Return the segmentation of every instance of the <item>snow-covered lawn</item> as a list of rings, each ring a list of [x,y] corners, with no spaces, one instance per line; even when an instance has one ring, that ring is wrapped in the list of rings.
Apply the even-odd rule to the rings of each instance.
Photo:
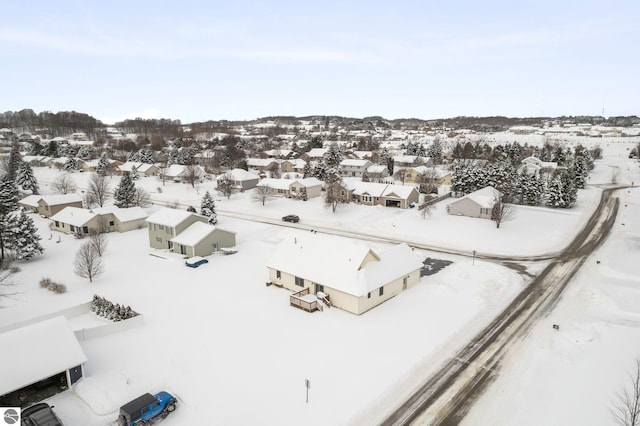
[[[526,278],[500,265],[466,257],[420,252],[421,256],[453,260],[454,263],[361,317],[334,308],[311,314],[289,307],[287,290],[266,286],[266,261],[282,238],[307,231],[220,216],[221,227],[237,232],[237,254],[209,257],[209,262],[196,269],[185,267],[182,259],[151,257],[146,229],[109,235],[109,247],[104,257],[105,273],[91,284],[73,274],[72,257],[82,241],[67,235],[51,236],[47,220],[35,217],[46,253],[23,265],[18,275],[20,296],[0,311],[0,326],[86,302],[96,293],[116,303],[126,304],[144,315],[143,326],[81,342],[88,358],[85,377],[71,390],[50,399],[67,425],[103,425],[114,419],[119,406],[144,392],[166,389],[181,398],[178,410],[162,422],[167,425],[200,424],[373,424],[391,407],[486,323],[526,285]],[[286,214],[298,214],[303,224],[344,229],[469,251],[523,255],[558,251],[578,231],[599,199],[600,189],[593,186],[579,192],[579,205],[570,211],[519,207],[516,218],[497,229],[491,221],[447,216],[443,202],[430,218],[422,219],[416,209],[400,210],[390,208],[347,205],[332,214],[319,199],[304,202],[274,198],[263,206],[250,200],[249,192],[217,201],[218,209],[277,219]],[[543,322],[539,328],[549,337],[546,356],[556,352],[565,364],[588,352],[594,341],[603,348],[597,356],[581,358],[584,369],[565,379],[572,379],[590,369],[590,377],[608,365],[623,366],[636,355],[626,343],[624,330],[635,331],[635,304],[624,305],[623,297],[636,295],[628,279],[637,275],[637,238],[632,205],[628,207],[625,230],[636,233],[635,239],[611,238],[603,250],[619,241],[620,256],[627,256],[627,262],[604,261],[596,267],[590,262],[562,299],[597,303],[598,309],[584,314],[547,319],[562,325],[559,333]],[[543,378],[572,389],[583,384],[560,382],[560,368],[538,371],[507,363],[506,376],[529,381],[534,391],[512,404],[514,412],[529,399],[545,401]],[[183,184],[162,184],[152,177],[137,182],[152,192],[154,199],[198,206],[205,190],[213,191],[212,182],[193,188]],[[613,145],[591,176],[591,185],[611,182],[611,165],[620,166],[619,182],[640,182],[637,163],[627,163],[623,144]],[[612,312],[611,306],[623,306],[627,313],[618,317],[617,333],[602,332],[615,326],[596,322],[599,314]],[[46,276],[67,286],[67,293],[59,296],[40,288],[37,281]],[[604,275],[598,291],[575,290],[590,272]],[[35,168],[36,175],[44,182],[53,180],[55,171]],[[305,378],[311,381],[309,404],[305,403]],[[74,177],[82,188],[88,174],[76,173]],[[514,424],[486,417],[489,421],[470,424]],[[529,265],[529,272],[537,273],[543,265]],[[618,344],[610,357],[605,347]],[[622,380],[625,373],[616,367],[617,378]],[[624,202],[635,202],[634,190]]]

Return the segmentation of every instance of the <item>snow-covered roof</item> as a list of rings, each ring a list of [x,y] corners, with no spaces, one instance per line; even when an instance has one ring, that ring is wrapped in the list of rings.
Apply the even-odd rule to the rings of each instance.
[[[118,169],[122,171],[131,172],[133,167],[134,167],[138,170],[137,171],[141,173],[145,173],[148,169],[154,166],[153,164],[138,162],[132,162],[128,161],[118,166]]]
[[[466,198],[470,199],[483,208],[492,208],[496,199],[502,195],[500,191],[490,186],[481,189],[466,195],[466,196],[459,198],[462,199]]]
[[[381,197],[387,185],[383,183],[369,182],[365,182],[359,181],[357,182],[353,182],[351,187],[353,190],[353,194],[358,196],[365,195],[370,195],[376,197]]]
[[[295,183],[296,182],[302,185],[303,187],[308,188],[318,186],[322,186],[323,182],[318,179],[314,177],[311,177],[307,178],[295,179]]]
[[[367,168],[367,172],[370,173],[378,174],[383,173],[386,171],[388,171],[388,167],[385,165],[380,165],[374,164],[376,165],[372,165]]]
[[[46,195],[40,196],[43,201],[50,206],[66,204],[78,202],[82,202],[82,198],[79,194],[75,193],[68,194],[60,194]]]
[[[292,153],[294,151],[292,151],[288,149],[271,149],[273,150],[269,150],[265,151],[265,154],[269,156],[275,156],[286,157]]]
[[[289,190],[290,186],[294,181],[289,179],[265,178],[260,181],[257,185],[261,187],[267,186],[274,189],[283,190]]]
[[[409,155],[398,155],[393,157],[394,163],[413,164],[411,163],[415,162],[418,157],[417,156]]]
[[[399,185],[391,184],[387,185],[383,192],[383,196],[395,195],[401,198],[406,199],[410,196],[412,192],[416,191],[415,187],[411,186]]]
[[[33,207],[38,207],[38,204],[42,197],[41,195],[29,195],[19,201],[19,204],[28,206]]]
[[[162,208],[147,218],[147,222],[152,223],[173,227],[178,225],[192,215],[196,215],[195,213],[189,212],[185,210],[173,209],[164,207],[166,208]]]
[[[217,177],[218,180],[225,178],[228,173],[233,181],[247,181],[260,179],[258,175],[251,173],[243,169],[234,169]]]
[[[16,329],[0,333],[0,345],[3,349],[0,353],[0,395],[3,395],[52,376],[87,362],[87,358],[66,319],[60,316]]]
[[[368,160],[364,159],[343,159],[340,164],[341,166],[358,167],[364,167],[372,163]]]
[[[298,158],[294,158],[296,159],[291,159],[283,160],[283,164],[285,162],[291,163],[294,168],[303,168],[306,164],[307,163],[305,160]]]
[[[187,228],[169,241],[175,243],[186,246],[195,246],[201,241],[213,232],[215,231],[216,227],[210,224],[202,222],[195,222]]]
[[[319,157],[323,157],[328,150],[328,148],[313,148],[306,154],[313,158]]]
[[[275,160],[277,159],[269,158],[264,158],[266,159],[258,158],[247,158],[246,161],[247,165],[251,167],[267,167],[274,163],[279,163]]]
[[[422,262],[405,243],[398,245],[379,253],[364,245],[328,236],[314,234],[290,237],[281,243],[273,256],[267,263],[267,267],[282,271],[344,292],[356,296],[362,296],[402,276],[421,268]]]
[[[138,206],[134,207],[124,208],[120,208],[116,206],[104,206],[106,207],[95,208],[92,210],[96,213],[101,215],[112,214],[121,222],[124,223],[138,220],[147,218],[148,215],[145,210]]]
[[[51,217],[52,221],[57,221],[79,227],[84,225],[99,214],[90,210],[81,208],[68,206],[63,209]]]

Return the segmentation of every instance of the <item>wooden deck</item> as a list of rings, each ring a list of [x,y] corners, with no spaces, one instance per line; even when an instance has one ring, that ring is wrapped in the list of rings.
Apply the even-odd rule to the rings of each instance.
[[[308,287],[290,295],[290,305],[308,312],[323,311],[323,302],[314,295],[311,295]],[[323,299],[326,307],[330,307],[329,297],[327,296]]]

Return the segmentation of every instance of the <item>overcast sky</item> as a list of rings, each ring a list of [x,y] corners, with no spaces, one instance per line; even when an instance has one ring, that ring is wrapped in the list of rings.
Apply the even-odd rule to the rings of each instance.
[[[272,115],[324,115],[441,118],[462,115],[479,116],[640,115],[640,4],[639,0],[465,1],[238,1],[24,1],[1,0],[0,5],[0,74],[1,80],[0,107],[3,111],[30,108],[37,112],[69,110],[85,112],[107,123],[133,117],[181,119],[184,123],[214,119],[251,119]]]

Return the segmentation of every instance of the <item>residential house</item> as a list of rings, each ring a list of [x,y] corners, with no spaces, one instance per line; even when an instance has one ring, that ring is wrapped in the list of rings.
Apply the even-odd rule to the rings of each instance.
[[[379,182],[383,180],[388,177],[388,167],[385,165],[381,165],[375,164],[367,167],[367,174],[370,181],[375,182]]]
[[[115,206],[104,207],[91,209],[86,209],[74,207],[67,207],[51,217],[54,230],[66,233],[84,235],[100,232],[125,232],[144,227],[147,214],[141,207],[119,208]]]
[[[19,201],[18,204],[26,210],[32,211],[39,214],[44,217],[50,217],[67,207],[71,207],[82,208],[82,199],[80,195],[74,193],[72,194],[33,195],[28,196]]]
[[[270,158],[283,158],[281,159],[288,158],[295,153],[292,150],[288,149],[274,149],[270,150],[264,151],[265,155]]]
[[[254,188],[258,183],[260,179],[259,175],[254,174],[242,169],[234,169],[227,172],[222,175],[218,176],[218,181],[224,178],[231,177],[232,185],[235,190],[242,191]]]
[[[519,172],[523,172],[530,176],[539,176],[543,171],[552,172],[558,168],[557,162],[547,162],[543,161],[536,157],[532,156],[522,159]]]
[[[174,164],[164,169],[164,177],[169,180],[172,180],[176,182],[184,182],[189,183],[191,178],[192,172],[196,182],[203,179],[206,174],[204,170],[201,166],[197,165],[190,165],[192,166]]]
[[[286,173],[294,172],[299,173],[304,173],[304,168],[307,162],[302,159],[298,158],[296,159],[291,159],[283,160],[280,164],[280,168],[281,172]]]
[[[138,162],[132,162],[128,161],[116,167],[116,174],[123,175],[131,173],[133,168],[137,170],[139,176],[158,176],[160,171],[159,167],[153,164]]]
[[[423,157],[411,155],[397,155],[393,157],[394,170],[394,174],[401,170],[407,169],[416,166],[422,165],[429,166],[433,166],[433,162],[431,158],[427,157]]]
[[[172,244],[172,251],[184,255],[189,258],[196,256],[207,256],[218,251],[222,248],[227,248],[235,246],[236,242],[236,233],[224,230],[216,226],[203,222],[198,222],[193,223],[188,227],[170,240]]]
[[[343,159],[340,164],[340,172],[343,177],[362,177],[366,173],[368,169],[372,164],[369,160],[363,159]]]
[[[324,156],[328,150],[328,148],[313,148],[307,152],[306,155],[312,160],[320,160],[324,158]]]
[[[418,203],[420,195],[414,186],[409,186],[370,182],[353,181],[348,184],[351,200],[356,203],[371,205],[380,205],[388,207],[397,207],[406,209],[413,204]]]
[[[86,160],[78,159],[78,164],[82,171],[87,172],[96,172],[100,159]],[[116,170],[119,165],[124,164],[119,161],[111,159],[107,159],[109,166],[110,170]]]
[[[317,197],[321,195],[322,187],[322,182],[316,178],[281,179],[270,178],[264,178],[256,185],[259,187],[267,186],[271,188],[274,195],[292,198],[308,199]]]
[[[422,260],[405,244],[400,244],[381,251],[374,250],[366,246],[343,239],[315,234],[305,235],[289,237],[280,244],[267,264],[269,282],[296,292],[307,289],[310,294],[329,301],[331,305],[355,314],[359,315],[386,301],[419,282]]]
[[[171,240],[182,232],[195,222],[201,222],[205,223],[209,220],[207,217],[183,210],[167,208],[161,208],[146,219],[149,235],[149,241],[150,247],[160,249],[173,249],[173,244]]]
[[[276,159],[270,158],[247,158],[246,161],[248,168],[264,172],[272,170],[279,170],[281,164]]]
[[[452,202],[447,207],[448,214],[471,217],[491,219],[491,215],[492,209],[496,201],[500,199],[502,196],[501,192],[490,186],[488,186],[464,196]]]

